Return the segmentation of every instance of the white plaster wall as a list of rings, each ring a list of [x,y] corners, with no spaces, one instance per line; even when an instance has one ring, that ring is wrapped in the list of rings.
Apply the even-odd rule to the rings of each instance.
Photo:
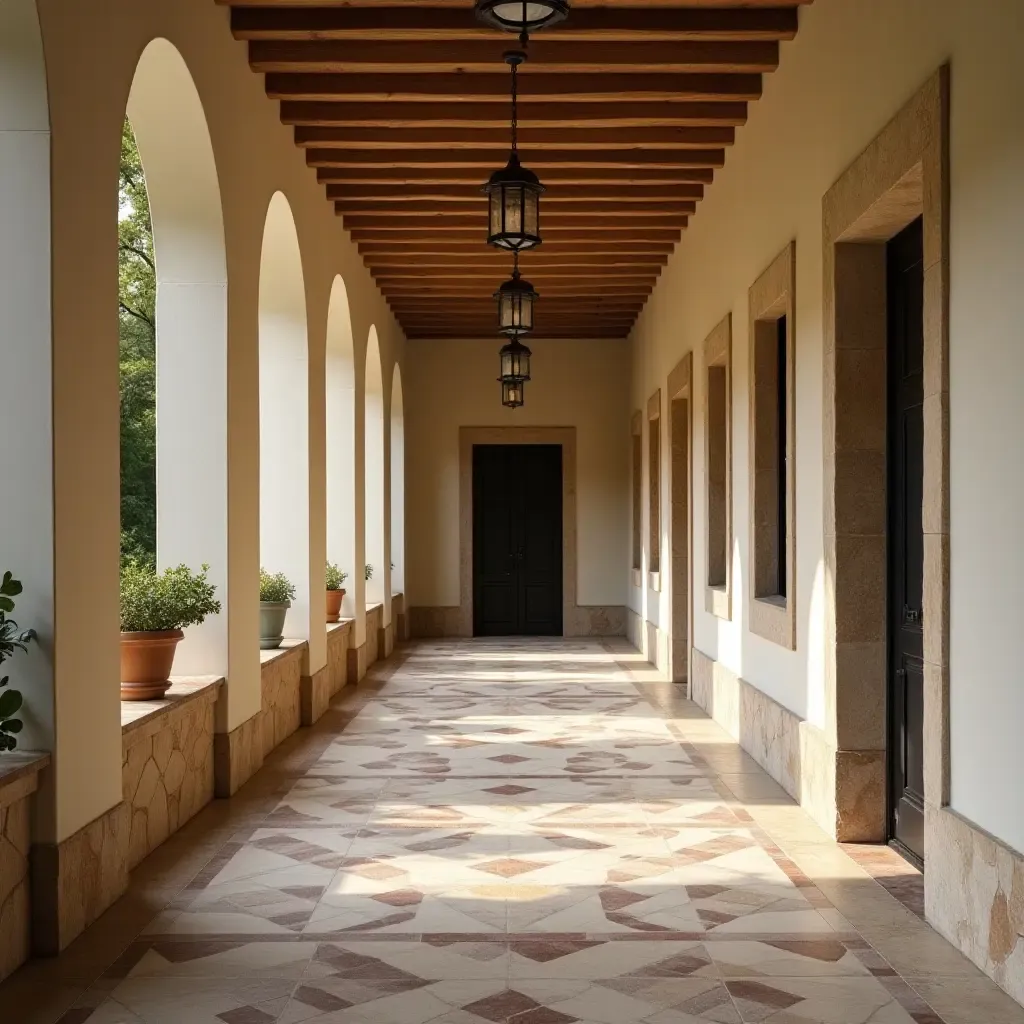
[[[1024,67],[1019,58],[1024,8],[1017,0],[819,0],[803,10],[797,41],[783,46],[781,71],[766,78],[764,91],[656,289],[634,332],[632,408],[641,408],[685,352],[693,350],[696,381],[694,547],[696,645],[800,716],[825,727],[823,682],[822,269],[821,198],[837,177],[936,68],[949,59],[952,67],[951,383],[952,571],[952,798],[955,809],[1019,849],[1024,849],[1024,800],[1007,793],[1006,782],[1024,777],[1024,746],[1018,741],[1024,706],[1017,636],[1024,607],[1024,543],[1016,526],[1024,519],[1024,461],[1020,456],[1024,406],[1015,395],[1024,367],[1020,325],[1024,318],[1020,271],[1024,263]],[[748,287],[793,237],[797,246],[796,343],[797,651],[788,652],[750,634],[746,628],[748,536]],[[702,340],[730,310],[733,314],[734,621],[719,621],[704,611],[703,382]],[[652,606],[669,599],[665,592],[645,595]]]
[[[577,427],[578,602],[585,605],[625,605],[629,551],[629,439],[628,398],[629,350],[625,341],[530,339],[533,379],[527,386],[525,407],[515,410],[502,408],[497,380],[500,338],[480,340],[420,341],[408,344],[403,380],[407,382],[405,393],[407,517],[407,603],[412,606],[458,606],[459,596],[459,427],[464,426],[573,426]]]
[[[250,72],[246,47],[230,36],[228,9],[209,0],[38,0],[49,99],[52,220],[49,258],[32,267],[30,249],[21,256],[26,274],[13,307],[46,337],[46,302],[32,314],[31,296],[51,296],[53,385],[42,388],[45,341],[21,381],[41,384],[33,400],[40,415],[53,394],[52,446],[45,441],[45,419],[30,441],[53,466],[53,501],[42,503],[35,524],[32,578],[55,579],[53,628],[45,628],[43,652],[52,652],[56,750],[49,821],[42,824],[40,839],[63,839],[111,807],[122,797],[118,686],[118,432],[116,196],[121,127],[137,61],[152,39],[164,37],[181,53],[204,106],[221,189],[227,261],[227,420],[228,652],[230,703],[217,728],[235,728],[260,709],[257,584],[260,524],[258,305],[261,242],[269,201],[276,191],[284,193],[293,212],[302,256],[309,344],[308,576],[322,572],[326,536],[324,357],[328,301],[333,280],[340,272],[350,290],[357,386],[361,390],[365,340],[376,323],[385,367],[401,359],[405,340],[346,233],[264,90],[263,78]],[[45,188],[46,116],[37,103],[18,107],[23,124],[41,135],[2,142],[36,149],[18,155],[17,170]],[[0,33],[0,73],[5,77],[0,110],[6,110],[7,76],[23,77],[24,69],[6,59],[7,32]],[[311,634],[310,661],[315,671],[327,658],[324,631],[317,627]],[[361,527],[363,488],[358,466],[353,501]],[[361,394],[357,394],[356,447],[363,446]],[[10,200],[9,171],[0,180],[0,203]],[[52,509],[53,531],[47,529],[47,509]]]
[[[0,479],[3,489],[3,528],[0,532],[0,575],[7,570],[24,583],[24,593],[16,602],[15,618],[24,628],[35,627],[43,641],[3,667],[25,698],[23,748],[50,748],[55,728],[52,686],[53,660],[53,482],[50,464],[53,443],[51,398],[49,210],[50,140],[41,36],[33,0],[6,0],[0,6],[0,225],[0,402],[7,436],[0,448]]]

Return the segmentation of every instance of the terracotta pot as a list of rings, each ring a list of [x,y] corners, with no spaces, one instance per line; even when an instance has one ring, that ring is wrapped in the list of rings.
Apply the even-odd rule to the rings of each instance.
[[[287,612],[291,605],[291,601],[279,603],[265,602],[260,602],[260,649],[269,650],[279,648],[283,640],[283,633]]]
[[[121,664],[121,681],[120,692],[122,701],[161,699],[171,685],[169,680],[177,645],[184,637],[182,630],[160,631],[122,632],[120,644]]]
[[[326,621],[329,623],[335,623],[340,620],[342,603],[346,593],[346,589],[326,590]]]

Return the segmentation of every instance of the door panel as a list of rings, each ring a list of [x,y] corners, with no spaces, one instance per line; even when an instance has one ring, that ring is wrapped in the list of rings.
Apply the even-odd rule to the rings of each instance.
[[[562,635],[562,476],[561,447],[544,445],[476,445],[473,454],[474,528],[474,635]]]
[[[889,546],[889,775],[890,839],[914,860],[924,862],[923,696],[923,348],[923,225],[918,219],[888,244],[889,498],[888,542]]]

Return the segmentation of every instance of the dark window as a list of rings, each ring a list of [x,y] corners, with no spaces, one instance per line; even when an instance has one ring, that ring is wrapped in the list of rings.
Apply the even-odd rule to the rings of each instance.
[[[777,438],[776,468],[777,478],[777,552],[776,556],[777,576],[776,593],[783,598],[787,596],[787,544],[788,460],[788,419],[787,396],[788,364],[787,347],[787,318],[784,314],[777,322],[776,424]]]

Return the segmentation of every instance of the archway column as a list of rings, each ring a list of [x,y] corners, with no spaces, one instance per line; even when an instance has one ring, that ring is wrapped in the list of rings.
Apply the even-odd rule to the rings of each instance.
[[[354,624],[348,656],[347,679],[350,684],[357,683],[367,674],[367,619],[366,615],[367,591],[363,568],[367,560],[366,525],[366,405],[365,371],[366,350],[356,351],[355,386],[353,397],[353,506],[354,546],[351,601],[353,606]]]

